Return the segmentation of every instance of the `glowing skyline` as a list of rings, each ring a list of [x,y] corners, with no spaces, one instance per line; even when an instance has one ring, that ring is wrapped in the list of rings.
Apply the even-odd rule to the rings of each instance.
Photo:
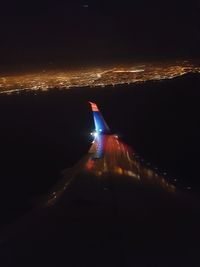
[[[194,65],[194,64],[187,61],[182,61],[182,62],[155,64],[139,64],[128,66],[100,67],[70,71],[60,70],[50,70],[46,71],[11,75],[0,75],[0,93],[11,93],[28,90],[35,91],[41,90],[44,91],[52,89],[69,89],[79,87],[93,87],[113,85],[113,86],[121,84],[129,84],[139,82],[144,82],[152,80],[156,80],[171,79],[185,74],[191,72],[195,72],[200,73],[200,67]]]

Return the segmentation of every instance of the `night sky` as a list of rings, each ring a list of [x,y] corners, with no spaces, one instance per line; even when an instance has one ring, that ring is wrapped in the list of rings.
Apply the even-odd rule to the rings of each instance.
[[[142,0],[138,1],[102,1],[104,0],[88,1],[75,0],[67,1],[15,1],[9,0],[1,3],[0,16],[0,27],[1,35],[0,50],[1,66],[10,66],[24,64],[34,65],[47,64],[63,64],[80,66],[132,61],[136,60],[138,61],[168,59],[179,58],[195,58],[199,56],[200,36],[200,18],[199,20],[200,5],[197,0],[184,1],[146,1]]]

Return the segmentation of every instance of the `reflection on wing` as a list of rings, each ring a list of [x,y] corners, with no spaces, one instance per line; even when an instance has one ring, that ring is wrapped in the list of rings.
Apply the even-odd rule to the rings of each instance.
[[[120,140],[117,135],[112,135],[108,126],[95,103],[89,102],[91,106],[93,114],[96,134],[94,137],[94,141],[87,155],[77,164],[70,170],[69,180],[64,180],[58,188],[52,191],[47,202],[47,205],[51,205],[57,202],[64,192],[69,185],[71,180],[73,180],[77,175],[82,176],[88,175],[98,179],[103,178],[101,179],[112,177],[120,177],[123,179],[130,179],[136,183],[140,183],[142,185],[153,185],[163,189],[169,192],[175,192],[176,190],[175,186],[166,181],[166,180],[163,176],[152,170],[148,167],[142,164],[136,159],[135,154],[131,148]]]

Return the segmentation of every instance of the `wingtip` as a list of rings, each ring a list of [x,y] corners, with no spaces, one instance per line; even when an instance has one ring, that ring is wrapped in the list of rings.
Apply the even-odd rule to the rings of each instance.
[[[97,107],[96,103],[88,101],[89,104],[91,105],[92,111],[99,111],[98,107]]]

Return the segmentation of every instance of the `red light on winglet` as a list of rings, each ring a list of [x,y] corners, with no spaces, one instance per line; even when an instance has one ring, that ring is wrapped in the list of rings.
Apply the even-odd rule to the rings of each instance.
[[[99,112],[97,105],[95,103],[89,102],[92,108],[92,111],[95,112]]]

